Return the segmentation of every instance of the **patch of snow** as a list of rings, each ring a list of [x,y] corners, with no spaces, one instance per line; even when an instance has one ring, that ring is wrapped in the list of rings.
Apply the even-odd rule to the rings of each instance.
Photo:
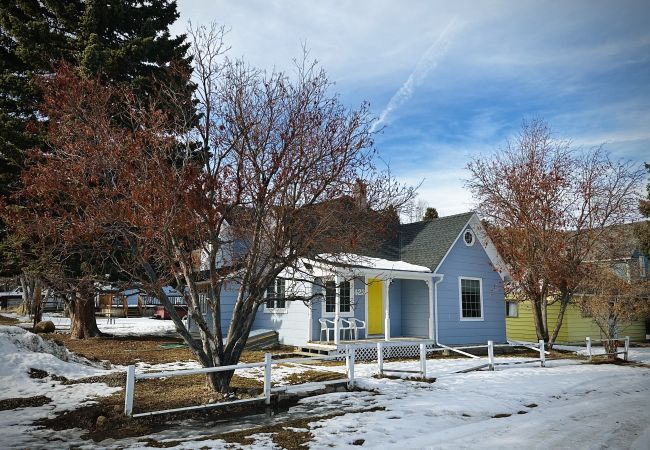
[[[150,318],[113,318],[109,324],[108,318],[102,317],[96,317],[97,324],[100,331],[117,336],[134,336],[143,335],[174,336],[177,334],[172,320],[162,320]],[[45,315],[43,320],[50,320],[54,323],[57,330],[70,330],[70,318],[59,316],[61,315]]]
[[[379,270],[394,271],[405,271],[429,273],[432,272],[428,267],[412,264],[406,262],[390,260],[365,256],[349,253],[329,254],[325,253],[317,255],[319,259],[329,261],[334,265],[342,264]]]
[[[103,383],[64,385],[48,376],[41,379],[29,378],[29,372],[32,368],[46,371],[51,375],[65,376],[70,379],[104,375],[112,372],[94,366],[87,359],[78,357],[61,347],[19,327],[0,326],[0,399],[21,398],[43,395],[53,399],[51,403],[38,407],[29,407],[0,411],[0,421],[3,425],[3,432],[0,436],[0,448],[17,448],[42,447],[44,442],[37,440],[48,432],[36,430],[32,422],[42,418],[51,417],[56,413],[77,408],[91,402],[98,396],[106,396],[121,389],[112,388]]]
[[[628,355],[628,360],[646,364],[650,364],[650,347],[630,347]],[[582,356],[588,356],[588,352],[586,348],[587,347],[564,345],[555,345],[554,348],[560,350],[573,352]],[[604,348],[600,346],[592,346],[592,355],[598,356],[599,355],[604,355],[606,352]],[[619,347],[619,351],[623,351],[623,347]],[[619,355],[621,358],[623,355]]]

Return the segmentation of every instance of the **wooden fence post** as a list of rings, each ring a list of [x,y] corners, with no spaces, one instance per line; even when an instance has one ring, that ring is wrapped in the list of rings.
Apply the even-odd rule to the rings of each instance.
[[[125,396],[125,407],[124,412],[126,416],[132,416],[133,408],[133,404],[135,381],[135,366],[130,364],[127,368],[126,376],[127,375],[126,381]]]
[[[629,352],[629,348],[630,340],[629,336],[625,336],[624,345],[625,345],[624,356],[624,360],[627,361],[628,361]]]
[[[426,366],[427,362],[426,359],[427,355],[426,348],[426,344],[422,343],[420,343],[420,370],[422,379],[426,378]]]
[[[353,389],[355,384],[355,376],[354,372],[355,360],[355,348],[349,345],[346,345],[346,353],[347,365],[348,387],[349,389]]]
[[[267,352],[264,359],[265,364],[264,369],[264,388],[265,404],[270,406],[271,400],[271,378],[272,358],[272,354]]]
[[[492,340],[487,341],[488,362],[488,369],[492,371],[494,371],[494,344]]]
[[[591,362],[592,360],[592,348],[591,339],[590,337],[586,337],[586,343],[588,355],[588,361]]]
[[[377,358],[378,364],[379,376],[383,376],[383,343],[378,341],[377,346]]]
[[[540,365],[541,367],[545,367],[545,345],[544,340],[539,340],[539,345],[540,361]]]

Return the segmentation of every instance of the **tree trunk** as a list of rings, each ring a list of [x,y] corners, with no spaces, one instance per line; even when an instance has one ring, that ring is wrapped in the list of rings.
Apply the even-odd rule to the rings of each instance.
[[[34,291],[34,296],[32,305],[33,305],[32,311],[33,319],[33,326],[35,327],[42,319],[43,309],[43,305],[42,290],[40,287],[36,287]]]
[[[69,304],[70,318],[70,334],[73,339],[83,339],[93,337],[105,336],[98,328],[95,316],[95,310],[92,298],[77,291],[74,298]]]
[[[568,305],[568,301],[563,298],[560,304],[560,309],[554,329],[552,334],[548,342],[548,350],[552,349],[554,345],[560,330],[563,323],[563,319],[566,309]]]
[[[546,343],[548,340],[548,330],[546,325],[545,316],[543,305],[541,299],[535,299],[537,300],[532,302],[532,312],[537,335],[538,339],[543,339]]]
[[[605,349],[606,353],[615,353],[618,348],[618,341],[612,340],[618,338],[618,331],[617,322],[615,318],[610,315],[608,319],[607,328],[607,333],[604,340],[602,342]],[[616,359],[617,355],[613,354],[608,356],[608,359]]]
[[[20,277],[20,281],[22,289],[22,303],[19,309],[19,314],[27,315],[31,315],[33,307],[34,301],[34,292],[36,283],[36,279],[31,276],[23,273]]]
[[[207,374],[207,383],[209,388],[215,391],[224,394],[228,394],[231,390],[230,385],[235,371],[225,371],[223,372],[215,372]]]

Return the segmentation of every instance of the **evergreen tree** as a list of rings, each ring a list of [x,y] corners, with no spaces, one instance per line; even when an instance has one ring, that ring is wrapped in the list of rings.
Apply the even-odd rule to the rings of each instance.
[[[103,82],[126,84],[145,104],[149,98],[161,99],[156,93],[161,84],[174,86],[173,91],[188,93],[180,109],[178,96],[167,112],[187,122],[187,117],[195,117],[190,95],[194,87],[190,80],[191,59],[187,54],[189,46],[184,35],[172,37],[168,28],[179,16],[175,0],[17,0],[0,2],[0,204],[10,202],[9,194],[18,186],[26,152],[31,148],[45,146],[44,139],[33,125],[44,118],[38,112],[42,98],[36,77],[53,74],[61,63],[72,65],[88,76],[99,76]],[[16,244],[0,221],[0,275],[15,274],[26,268],[17,263],[13,250]]]
[[[439,216],[437,211],[436,208],[431,207],[427,207],[427,208],[424,215],[423,220],[430,220],[437,219]]]

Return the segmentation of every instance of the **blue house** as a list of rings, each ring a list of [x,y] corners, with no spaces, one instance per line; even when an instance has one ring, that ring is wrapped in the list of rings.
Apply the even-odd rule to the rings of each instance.
[[[399,225],[393,238],[381,246],[382,250],[368,255],[341,254],[335,255],[321,255],[316,259],[303,261],[300,279],[289,272],[283,273],[267,291],[267,302],[259,308],[252,330],[276,330],[280,343],[295,346],[308,351],[332,351],[350,343],[421,340],[431,344],[450,345],[506,341],[503,279],[506,274],[505,266],[476,214],[470,212],[416,223]],[[225,289],[221,297],[223,330],[228,329],[237,289]],[[321,293],[309,302],[288,301],[284,298],[300,294]]]

